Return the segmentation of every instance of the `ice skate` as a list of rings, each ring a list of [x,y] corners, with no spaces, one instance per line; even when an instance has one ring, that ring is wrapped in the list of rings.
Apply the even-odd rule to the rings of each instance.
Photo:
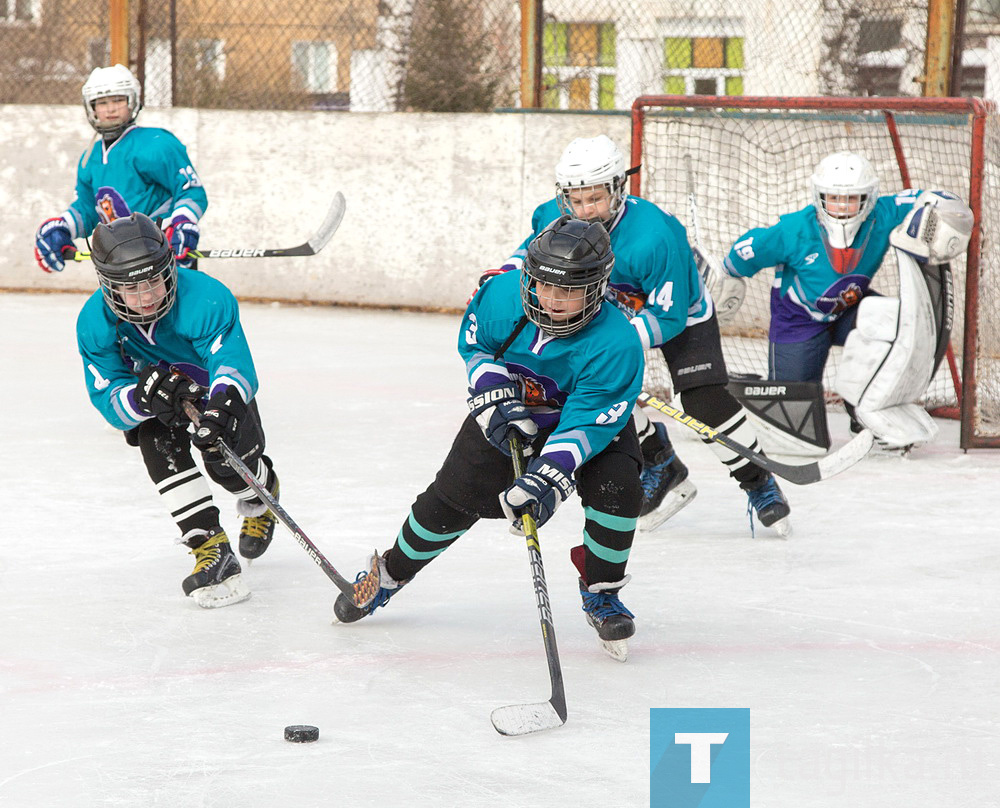
[[[265,504],[255,505],[239,500],[237,504],[238,511],[244,516],[239,537],[239,555],[249,560],[258,559],[267,549],[273,538],[277,521],[275,515]],[[280,488],[277,476],[272,470],[273,485],[268,488],[275,500],[279,500]]]
[[[194,570],[182,583],[184,593],[194,599],[201,608],[219,608],[237,603],[250,597],[251,593],[242,579],[241,568],[225,533],[219,526],[208,533],[190,537],[182,543],[189,547],[196,560]]]
[[[661,423],[654,423],[655,435],[652,439],[664,447],[645,464],[640,479],[643,490],[643,501],[638,522],[639,529],[643,531],[653,530],[673,516],[693,500],[697,492],[693,483],[688,480],[688,469],[679,459],[671,446],[667,446],[666,427]]]
[[[751,529],[753,525],[753,513],[756,512],[757,518],[763,526],[773,528],[783,539],[791,534],[792,528],[789,517],[790,513],[790,507],[772,474],[768,474],[767,478],[764,483],[755,488],[745,489],[748,496],[748,513],[751,519]]]
[[[389,550],[378,558],[379,574],[379,588],[373,599],[367,606],[360,608],[343,594],[338,595],[334,605],[334,622],[345,623],[353,623],[371,614],[374,610],[387,604],[391,597],[399,591],[409,580],[397,581],[390,576],[386,567],[386,560]],[[354,582],[360,581],[367,577],[372,566],[373,556],[369,556],[367,562],[367,569],[358,573]]]
[[[596,629],[601,646],[611,657],[621,662],[626,662],[628,655],[628,638],[635,633],[634,616],[621,602],[618,596],[619,591],[631,578],[627,575],[622,581],[611,583],[599,583],[588,586],[583,579],[579,579],[580,592],[583,602],[582,610],[586,613],[588,623]]]

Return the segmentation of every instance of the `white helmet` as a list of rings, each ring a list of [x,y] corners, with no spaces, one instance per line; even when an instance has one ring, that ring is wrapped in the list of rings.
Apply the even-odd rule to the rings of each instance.
[[[133,123],[141,108],[140,96],[141,88],[138,81],[128,68],[120,64],[110,67],[94,69],[84,84],[82,90],[83,103],[89,123],[99,134],[108,139],[114,139]],[[126,121],[113,124],[99,124],[93,107],[97,99],[115,96],[126,97],[130,114]]]
[[[812,194],[818,220],[827,232],[831,246],[842,249],[849,247],[862,224],[873,210],[878,197],[879,181],[871,164],[864,156],[850,152],[837,152],[826,157],[818,164],[811,178]],[[830,213],[827,208],[827,195],[857,197],[857,212],[849,215]]]
[[[625,184],[626,166],[624,155],[616,144],[605,134],[590,138],[577,138],[567,146],[555,168],[557,199],[560,209],[567,215],[579,218],[579,213],[574,211],[570,205],[568,195],[569,190],[603,185],[611,195],[611,211],[605,223],[612,221],[626,198]]]

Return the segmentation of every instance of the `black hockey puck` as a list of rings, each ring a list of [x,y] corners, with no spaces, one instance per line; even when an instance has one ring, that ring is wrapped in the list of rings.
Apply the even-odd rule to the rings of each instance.
[[[304,743],[317,741],[319,736],[319,731],[317,727],[308,725],[291,725],[284,728],[284,740],[296,743]]]

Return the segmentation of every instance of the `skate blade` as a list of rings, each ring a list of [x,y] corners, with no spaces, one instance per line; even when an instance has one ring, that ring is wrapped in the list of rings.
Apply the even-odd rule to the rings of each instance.
[[[207,609],[220,608],[235,604],[247,599],[251,596],[251,592],[243,580],[241,574],[237,574],[216,585],[201,588],[194,591],[190,595],[199,607]]]
[[[691,502],[697,494],[697,489],[690,480],[685,480],[668,492],[658,508],[651,512],[639,518],[638,523],[639,530],[645,532],[652,531],[665,522]]]
[[[789,517],[783,517],[768,527],[772,530],[776,532],[778,537],[784,539],[789,537],[792,533],[792,526]]]
[[[628,643],[627,639],[617,640],[604,640],[599,638],[599,641],[604,651],[615,660],[621,662],[626,662],[628,658]]]

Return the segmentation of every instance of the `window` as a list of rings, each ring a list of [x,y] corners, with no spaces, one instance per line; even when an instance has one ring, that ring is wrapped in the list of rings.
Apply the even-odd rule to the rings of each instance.
[[[337,92],[337,71],[338,53],[335,43],[323,41],[300,41],[292,43],[292,69],[299,88],[314,94],[325,94]]]
[[[0,20],[9,23],[33,23],[38,21],[40,14],[40,0],[0,0]]]
[[[554,109],[615,109],[616,38],[615,29],[613,23],[577,23],[551,22],[545,24],[543,40],[543,63],[544,107]]]
[[[739,95],[743,93],[744,51],[744,37],[734,36],[666,36],[663,40],[663,89],[666,94],[681,95]],[[720,24],[717,28],[721,30],[726,27]]]

